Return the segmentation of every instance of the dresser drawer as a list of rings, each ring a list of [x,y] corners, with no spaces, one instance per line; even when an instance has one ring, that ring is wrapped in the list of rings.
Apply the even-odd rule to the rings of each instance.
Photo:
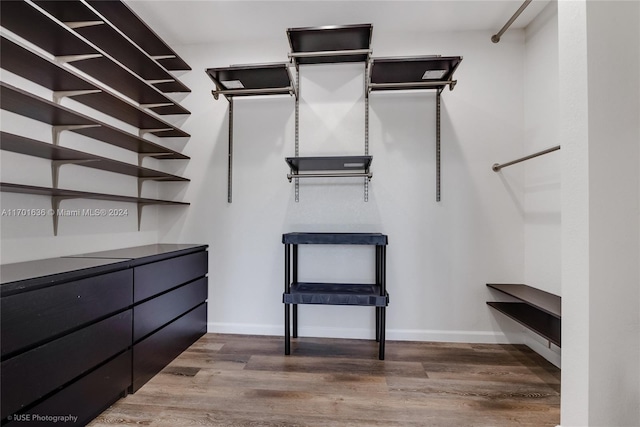
[[[207,324],[207,303],[203,303],[191,311],[134,345],[133,350],[133,380],[132,391],[136,391],[199,338],[206,333]]]
[[[91,369],[130,346],[132,337],[132,311],[128,310],[80,330],[40,346],[2,362],[1,367],[1,394],[2,398],[1,413],[2,419],[10,415]]]
[[[207,278],[203,277],[143,303],[135,306],[133,309],[133,340],[135,342],[152,332],[175,319],[207,299],[208,288],[207,285]]]
[[[175,287],[206,275],[208,270],[207,252],[203,251],[195,253],[152,263],[139,266],[134,268],[134,301],[135,303],[158,294]]]
[[[70,330],[129,307],[133,300],[133,272],[129,269],[80,280],[1,298],[0,303],[2,352],[3,356],[50,339]]]
[[[50,426],[55,424],[50,417],[70,414],[77,418],[70,421],[60,421],[60,425],[67,426],[71,425],[78,426],[84,426],[91,420],[126,393],[131,383],[131,351],[126,351],[104,365],[48,398],[25,412],[15,421],[8,423],[5,427],[29,427]]]

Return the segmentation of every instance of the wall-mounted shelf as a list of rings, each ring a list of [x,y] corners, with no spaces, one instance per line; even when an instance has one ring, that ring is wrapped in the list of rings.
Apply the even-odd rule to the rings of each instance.
[[[339,177],[365,177],[371,180],[372,174],[369,169],[372,161],[372,156],[325,156],[323,157],[289,157],[285,159],[290,168],[290,172],[287,176],[290,182],[292,178]]]
[[[156,205],[175,206],[188,206],[190,203],[127,196],[88,192],[72,190],[7,183],[0,183],[0,191],[5,192],[44,196],[51,197],[52,203],[52,214],[54,229],[54,235],[57,235],[60,204],[61,200],[76,199],[83,199],[133,203],[137,205],[138,209],[138,231],[140,229],[142,210],[144,206]],[[103,216],[98,211],[94,216]]]
[[[65,130],[74,132],[129,150],[140,153],[147,153],[152,157],[167,159],[188,159],[187,156],[137,136],[132,135],[112,126],[54,103],[0,81],[0,105],[2,109],[52,125],[54,129],[54,140],[57,140],[56,133]]]
[[[135,177],[145,180],[183,182],[188,182],[189,179],[159,171],[103,157],[88,153],[60,146],[5,132],[0,132],[0,146],[1,150],[52,160],[54,169],[65,164],[72,164]],[[58,186],[54,177],[54,187]]]
[[[55,97],[68,96],[81,103],[118,119],[140,129],[167,129],[164,131],[155,131],[156,135],[162,137],[188,137],[189,134],[148,112],[144,109],[118,96],[90,81],[69,69],[62,66],[3,37],[0,46],[0,62],[3,69],[10,71],[53,91]]]
[[[296,98],[297,106],[297,94],[296,87],[287,63],[274,63],[268,64],[235,65],[227,67],[209,68],[205,71],[217,88],[211,92],[216,101],[223,94],[229,103],[229,115],[228,124],[229,128],[228,147],[228,203],[232,203],[233,141],[233,97],[238,96],[292,95]]]
[[[372,24],[358,24],[356,25],[341,25],[316,27],[288,28],[287,33],[291,50],[289,57],[293,59],[296,66],[300,64],[337,63],[346,62],[366,62],[371,52],[370,48],[373,28]]]
[[[561,297],[523,284],[486,284],[489,288],[494,289],[519,300],[518,302],[487,302],[488,305],[528,328],[534,331],[556,345],[561,347]]]
[[[151,84],[120,64],[98,48],[87,42],[75,32],[61,22],[50,18],[30,3],[22,1],[5,1],[0,3],[0,22],[2,26],[38,46],[55,57],[58,61],[67,63],[99,80],[138,103],[143,107],[147,107],[160,114],[191,114],[186,109],[175,102]]]
[[[375,58],[371,59],[370,71],[367,83],[367,94],[371,91],[416,90],[436,90],[436,200],[438,203],[441,199],[441,94],[447,84],[452,91],[457,82],[452,76],[463,59],[459,56],[452,56],[444,57],[436,55],[430,56],[406,57]]]
[[[443,90],[448,84],[452,90],[456,82],[453,78],[454,73],[461,61],[461,57],[422,56],[414,57],[372,58],[370,78],[368,86],[371,91],[388,90],[406,90],[429,89]]]
[[[216,90],[211,92],[217,100],[219,95],[224,95],[228,99],[235,96],[278,95],[295,95],[295,86],[287,63],[275,63],[271,64],[262,64],[236,65],[228,67],[212,68],[207,69],[206,72],[216,86]]]
[[[95,45],[133,72],[147,81],[154,82],[154,86],[163,92],[190,92],[189,88],[180,82],[161,65],[138,46],[126,38],[109,20],[105,19],[90,6],[78,0],[66,0],[48,1],[37,0],[33,2]]]
[[[191,67],[150,28],[126,5],[119,1],[87,0],[87,3],[107,19],[135,43],[167,69],[175,71],[191,70]]]

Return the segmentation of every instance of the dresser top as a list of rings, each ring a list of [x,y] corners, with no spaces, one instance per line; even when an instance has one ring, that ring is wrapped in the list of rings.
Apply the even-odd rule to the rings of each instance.
[[[207,245],[197,244],[154,244],[148,245],[83,254],[72,256],[45,259],[0,265],[0,295],[4,297],[14,294],[106,273],[133,267],[137,265],[145,264],[195,252],[206,250]]]

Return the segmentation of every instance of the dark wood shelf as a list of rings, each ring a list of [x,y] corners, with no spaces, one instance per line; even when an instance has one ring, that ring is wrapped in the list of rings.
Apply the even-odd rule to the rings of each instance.
[[[215,84],[217,89],[214,94],[218,93],[227,96],[281,95],[292,94],[295,92],[293,80],[289,71],[289,67],[287,63],[275,63],[273,64],[264,64],[236,65],[228,67],[210,68],[206,70],[207,74]]]
[[[340,305],[372,306],[385,307],[388,303],[388,294],[381,296],[381,286],[373,284],[335,283],[309,283],[297,282],[291,284],[289,293],[283,293],[283,302],[286,304],[317,304]]]
[[[0,24],[7,29],[35,44],[49,53],[57,57],[74,57],[70,64],[76,68],[107,84],[114,89],[142,105],[155,105],[152,110],[160,114],[190,114],[188,110],[176,103],[158,89],[112,59],[103,52],[92,46],[65,25],[50,18],[30,4],[23,1],[2,1],[0,5]],[[93,55],[90,57],[77,57],[82,55]]]
[[[312,232],[292,232],[283,234],[283,244],[291,244],[295,245],[302,244],[321,244],[344,245],[367,245],[386,246],[388,243],[388,236],[380,233],[334,233]]]
[[[71,131],[129,150],[140,153],[157,153],[156,157],[164,159],[189,159],[184,155],[142,138],[128,133],[109,125],[54,103],[0,81],[0,105],[2,109],[55,126],[91,125],[96,127],[69,129]]]
[[[189,206],[189,202],[182,202],[127,196],[89,192],[73,190],[34,186],[9,183],[0,183],[0,191],[5,192],[55,197],[59,197],[67,199],[85,199],[109,201],[133,203],[147,205],[164,205]]]
[[[455,56],[446,57],[436,56],[421,56],[414,57],[372,58],[369,87],[372,91],[387,90],[442,89],[448,85],[452,88],[456,85],[452,77],[463,57]]]
[[[76,162],[81,161],[77,165],[97,169],[150,180],[181,182],[188,182],[189,179],[159,171],[103,157],[88,153],[39,141],[10,133],[0,132],[0,149],[21,154],[57,161],[66,162]]]
[[[159,63],[163,65],[166,69],[174,71],[191,70],[191,67],[172,49],[125,4],[120,1],[88,0],[87,3],[97,11],[152,57],[156,58]]]
[[[314,157],[289,157],[284,159],[290,168],[290,172],[286,177],[291,181],[292,178],[304,178],[343,177],[365,177],[369,179],[373,176],[369,170],[372,160],[372,156],[318,156]]]
[[[64,0],[50,1],[34,0],[35,4],[42,8],[59,20],[72,28],[76,32],[115,59],[137,75],[148,81],[161,80],[166,82],[153,85],[163,92],[190,92],[190,89],[180,82],[161,65],[138,46],[132,43],[108,20],[104,20],[93,8],[78,0]],[[84,26],[73,28],[73,23],[85,23],[88,22],[102,22],[101,24]]]
[[[0,63],[3,69],[8,70],[55,92],[80,91],[99,91],[95,93],[84,93],[80,95],[71,95],[74,100],[111,116],[140,129],[168,129],[163,131],[151,132],[159,137],[189,137],[189,134],[163,120],[156,117],[143,109],[99,86],[66,68],[59,65],[42,56],[23,47],[6,38],[2,37],[0,47]]]
[[[487,302],[488,305],[544,337],[557,346],[561,346],[561,297],[549,293],[523,284],[486,284],[489,288],[497,290],[519,300],[518,302]]]
[[[366,62],[369,57],[373,26],[369,24],[358,24],[356,25],[342,25],[315,27],[289,28],[287,32],[292,56],[298,64],[340,63],[345,62]],[[295,56],[298,54],[312,54],[312,56]],[[358,51],[350,55],[349,51]]]

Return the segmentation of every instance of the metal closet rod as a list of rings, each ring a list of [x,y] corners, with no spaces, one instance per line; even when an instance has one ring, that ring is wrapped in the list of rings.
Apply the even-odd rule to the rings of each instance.
[[[499,32],[491,37],[491,41],[494,43],[498,43],[501,37],[506,31],[526,8],[530,4],[532,0],[525,0],[523,3],[508,21],[500,30]]]
[[[534,153],[512,161],[501,164],[495,163],[492,167],[493,172],[499,172],[503,168],[515,164],[549,153],[555,151],[560,150],[561,146],[559,145]]]

